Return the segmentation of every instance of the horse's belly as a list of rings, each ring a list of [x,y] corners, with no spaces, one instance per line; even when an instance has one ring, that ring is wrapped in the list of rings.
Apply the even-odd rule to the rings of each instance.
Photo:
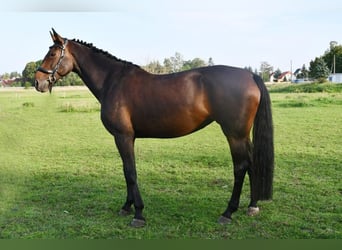
[[[135,136],[139,138],[171,138],[183,136],[189,134],[202,128],[206,126],[212,122],[212,120],[207,118],[197,119],[193,117],[186,117],[188,118],[180,117],[176,117],[169,119],[161,119],[157,121],[155,120],[146,121],[143,126],[134,126]]]

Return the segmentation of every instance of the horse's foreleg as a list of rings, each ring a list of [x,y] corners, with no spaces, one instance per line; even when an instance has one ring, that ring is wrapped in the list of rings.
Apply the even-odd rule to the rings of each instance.
[[[251,154],[250,156],[251,148],[250,139],[238,139],[240,140],[229,138],[228,140],[230,145],[231,153],[233,161],[234,169],[234,184],[232,194],[226,210],[219,219],[219,224],[226,224],[231,222],[233,213],[238,210],[240,199],[242,189],[245,176],[247,171],[251,165]]]
[[[134,137],[120,134],[115,135],[115,142],[123,162],[123,167],[127,188],[127,199],[120,212],[121,215],[128,215],[131,211],[131,205],[134,204],[135,212],[134,218],[131,224],[134,227],[141,227],[145,225],[145,220],[142,213],[144,206],[139,190],[137,180],[137,176],[135,163],[134,148]]]

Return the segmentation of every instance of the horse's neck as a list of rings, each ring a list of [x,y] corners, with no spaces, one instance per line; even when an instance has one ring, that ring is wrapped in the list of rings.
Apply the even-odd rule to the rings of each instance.
[[[125,66],[123,62],[117,61],[113,59],[108,58],[104,55],[102,55],[93,51],[89,48],[81,46],[78,47],[73,54],[76,61],[76,65],[74,67],[74,71],[78,74],[85,84],[99,101],[101,104],[102,95],[106,82],[109,78],[112,79],[118,78],[122,71]]]

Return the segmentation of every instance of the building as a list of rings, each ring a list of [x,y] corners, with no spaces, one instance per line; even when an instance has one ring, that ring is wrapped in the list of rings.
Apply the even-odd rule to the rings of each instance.
[[[328,78],[330,82],[335,83],[342,83],[342,73],[337,73],[333,74],[330,74],[329,78]]]
[[[287,72],[284,72],[279,76],[277,80],[279,81],[277,82],[288,82],[292,80],[293,80],[292,77],[292,73],[289,71],[285,71]]]
[[[270,82],[290,82],[290,81],[295,79],[296,78],[295,75],[294,75],[289,71],[287,71],[282,73],[277,77],[274,76],[274,72],[270,74]]]

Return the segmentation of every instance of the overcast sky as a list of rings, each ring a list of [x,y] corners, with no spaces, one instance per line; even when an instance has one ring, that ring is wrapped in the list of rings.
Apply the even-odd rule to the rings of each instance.
[[[107,51],[120,58],[142,65],[154,60],[162,62],[164,58],[172,56],[177,52],[181,53],[186,60],[199,57],[205,60],[212,56],[214,63],[241,67],[248,66],[259,69],[261,61],[266,61],[276,69],[279,68],[283,71],[289,70],[292,62],[293,69],[306,65],[317,56],[321,56],[329,46],[330,41],[342,42],[342,0],[289,0],[285,1],[269,0],[173,0],[169,1],[153,0],[132,0],[128,1],[102,0],[91,1],[87,0],[58,0],[54,1],[38,0],[11,0],[10,3],[1,3],[0,17],[1,29],[0,64],[0,73],[16,71],[21,72],[27,62],[41,60],[52,43],[49,33],[52,26],[62,36],[70,39],[77,38],[93,44],[97,47]]]

